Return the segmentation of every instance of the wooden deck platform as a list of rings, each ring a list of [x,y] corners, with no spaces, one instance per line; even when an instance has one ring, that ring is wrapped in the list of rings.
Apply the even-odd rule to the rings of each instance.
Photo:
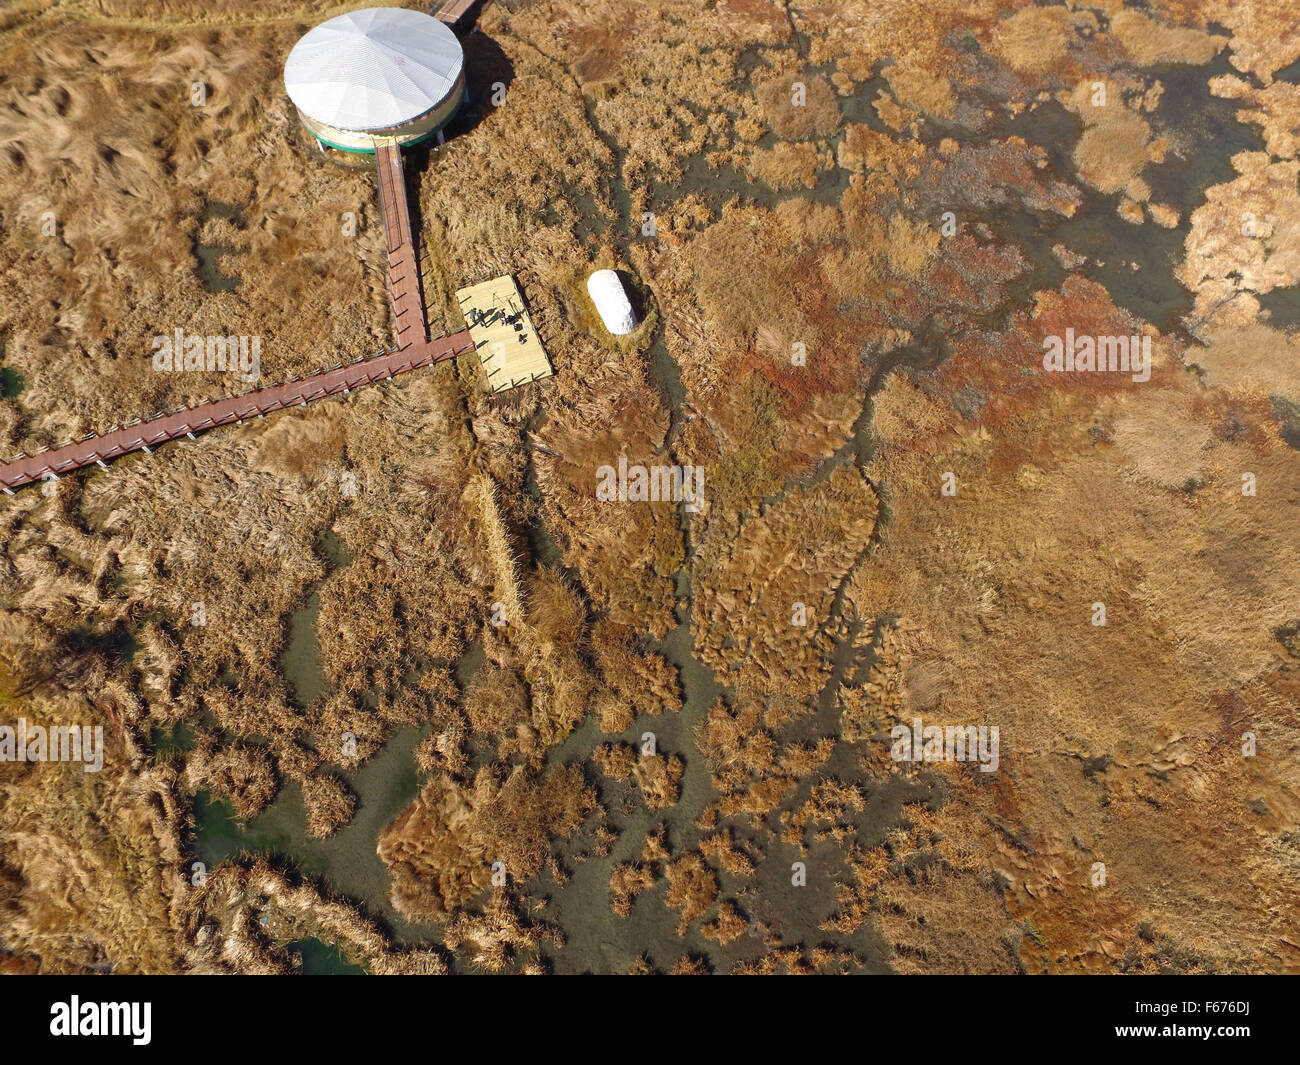
[[[456,295],[491,388],[498,392],[552,376],[554,372],[513,277],[503,276],[459,289]]]

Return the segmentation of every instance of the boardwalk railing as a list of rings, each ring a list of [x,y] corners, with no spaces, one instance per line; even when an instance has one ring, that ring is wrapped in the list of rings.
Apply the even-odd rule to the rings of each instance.
[[[339,394],[348,394],[351,389],[449,359],[475,348],[468,329],[433,340],[415,343],[284,383],[153,416],[30,455],[22,455],[0,466],[0,490],[8,494],[22,485],[53,478],[93,464],[104,466],[108,460],[139,449],[149,453],[151,448],[183,436],[193,437],[195,433]]]

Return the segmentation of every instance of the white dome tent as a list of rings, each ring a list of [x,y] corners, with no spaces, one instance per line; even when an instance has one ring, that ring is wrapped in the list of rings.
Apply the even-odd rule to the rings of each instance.
[[[611,269],[602,269],[591,273],[588,282],[588,291],[607,330],[614,335],[625,335],[631,333],[637,326],[635,314],[618,274]]]
[[[390,139],[402,146],[434,135],[454,115],[464,95],[464,55],[456,34],[438,19],[415,10],[371,7],[337,16],[313,28],[298,41],[287,58],[284,74],[285,87],[308,130],[323,144],[351,152],[373,152],[376,139]]]

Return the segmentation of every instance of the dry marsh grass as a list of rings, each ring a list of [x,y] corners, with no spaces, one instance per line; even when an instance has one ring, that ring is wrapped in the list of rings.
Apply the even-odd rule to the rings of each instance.
[[[0,328],[6,334],[6,359],[29,385],[19,398],[28,431],[6,441],[10,451],[99,430],[125,419],[249,387],[231,374],[160,374],[151,369],[152,337],[182,328],[190,333],[261,336],[263,375],[274,381],[383,347],[386,324],[365,292],[384,283],[375,270],[377,242],[365,228],[358,240],[343,237],[341,215],[346,210],[376,216],[365,176],[325,175],[295,141],[292,109],[283,97],[248,91],[250,86],[275,81],[293,29],[271,29],[261,34],[147,35],[145,48],[133,33],[72,24],[29,43],[12,69],[42,72],[9,74],[0,90],[8,103],[0,120],[0,186],[6,205],[0,259],[8,292]],[[220,269],[240,282],[231,292],[206,293],[192,251],[203,229],[202,212],[213,202],[238,208],[244,224],[222,230],[232,249],[220,259]],[[206,106],[190,106],[190,83],[198,79],[209,85]],[[42,235],[45,212],[53,213],[54,234]]]
[[[1269,824],[1244,825],[1232,797],[1263,782],[1237,773],[1219,702],[1232,690],[1256,690],[1239,709],[1241,728],[1257,714],[1273,715],[1277,706],[1256,687],[1277,682],[1282,663],[1275,633],[1300,607],[1279,578],[1298,546],[1283,529],[1290,495],[1274,496],[1277,509],[1242,507],[1236,469],[1258,466],[1275,486],[1278,466],[1295,466],[1293,453],[1263,436],[1236,442],[1202,428],[1218,423],[1189,402],[1186,377],[1173,387],[1147,392],[1138,414],[1125,402],[1113,417],[1113,445],[1081,451],[1062,439],[1062,425],[1087,423],[1067,413],[1071,404],[1108,409],[1113,401],[1044,394],[1010,423],[977,437],[935,406],[895,429],[872,469],[872,478],[911,490],[895,496],[879,562],[899,554],[910,562],[861,571],[848,595],[867,617],[887,611],[905,618],[865,693],[886,723],[919,712],[911,671],[937,659],[950,665],[928,711],[948,719],[1001,722],[1003,737],[1018,736],[1001,788],[978,789],[961,773],[948,774],[963,797],[941,813],[941,821],[963,818],[967,804],[1032,827],[1035,843],[1029,855],[984,839],[1002,855],[993,864],[1012,880],[1013,909],[1068,947],[1065,968],[1103,968],[1113,947],[1099,945],[1072,922],[1092,904],[1065,868],[1084,868],[1094,854],[1111,853],[1131,877],[1117,894],[1125,903],[1101,937],[1117,944],[1130,941],[1140,912],[1229,965],[1274,967],[1282,963],[1264,929],[1247,934],[1241,922],[1274,921],[1257,908],[1230,914],[1207,900],[1226,930],[1221,934],[1194,933],[1179,909],[1147,889],[1161,870],[1195,859],[1219,877],[1271,836]],[[1213,858],[1203,838],[1160,844],[1144,829],[1141,852],[1119,844],[1115,833],[1136,830],[1147,771],[1163,766],[1175,775],[1164,801],[1178,807],[1206,782],[1221,835]],[[1066,756],[1111,758],[1104,805],[1092,801],[1066,834],[1052,789],[1081,797],[1087,785],[1060,763]],[[919,486],[934,468],[952,468],[972,490],[956,508]],[[1070,657],[1043,671],[1041,649],[1050,632],[1069,633]],[[1071,603],[1104,601],[1112,611],[1106,628],[1090,631]],[[1039,533],[1031,540],[1012,539],[1018,508],[1032,508]],[[1290,808],[1289,786],[1273,770],[1268,805]],[[1090,711],[1097,676],[1105,676],[1110,709],[1103,717]],[[1251,857],[1252,878],[1276,905],[1271,873]],[[1033,966],[1061,967],[1027,943]],[[1199,558],[1193,572],[1176,560]],[[929,590],[943,582],[942,602]]]
[[[492,886],[493,864],[500,862],[511,883],[527,881],[542,868],[550,839],[572,834],[595,803],[594,793],[585,785],[578,767],[557,767],[540,776],[517,767],[501,780],[487,768],[479,772],[468,790],[446,777],[430,779],[417,799],[380,835],[379,852],[393,877],[392,903],[411,920],[444,921]]]
[[[1127,9],[1115,12],[1109,20],[1110,32],[1139,65],[1176,62],[1198,65],[1209,63],[1229,39],[1195,27],[1170,27],[1137,10]]]
[[[1032,264],[978,229],[940,240],[934,205],[1071,215],[1081,201],[1074,179],[1144,197],[1140,172],[1163,149],[1122,93],[1141,84],[1126,61],[1198,60],[1220,46],[1195,4],[1116,16],[1112,42],[1092,14],[1047,6],[841,3],[788,12],[769,2],[486,5],[468,55],[476,76],[508,82],[506,107],[477,106],[414,182],[425,231],[432,326],[455,328],[454,287],[502,272],[518,277],[558,376],[503,399],[485,393],[472,358],[316,408],[221,432],[8,500],[0,520],[0,691],[6,711],[105,724],[111,760],[98,778],[8,766],[0,787],[0,926],[12,966],[57,970],[287,972],[287,943],[314,935],[376,971],[543,970],[563,935],[536,919],[533,877],[567,878],[554,845],[579,836],[601,857],[617,842],[590,783],[603,766],[658,825],[608,876],[614,915],[663,882],[665,926],[704,935],[711,955],[674,951],[639,968],[813,972],[858,967],[876,935],[897,970],[1146,970],[1177,948],[1189,967],[1293,968],[1290,825],[1296,818],[1295,620],[1295,456],[1280,440],[1269,397],[1289,395],[1286,337],[1258,325],[1252,295],[1294,283],[1294,164],[1284,93],[1250,96],[1276,159],[1248,156],[1193,216],[1182,277],[1204,313],[1222,302],[1198,352],[1157,334],[1155,373],[1139,404],[1120,381],[1061,382],[1028,373],[1049,330],[1127,335],[1142,326],[1078,277],[1008,308],[1006,284]],[[27,448],[228,389],[217,376],[152,374],[149,338],[171,328],[261,335],[264,376],[273,380],[372,352],[389,340],[377,209],[367,168],[333,167],[308,150],[279,86],[280,62],[301,27],[335,12],[334,4],[107,3],[0,15],[0,265],[4,358],[27,388],[0,406],[5,449]],[[356,799],[341,780],[405,724],[425,725],[419,794],[376,841],[400,913],[439,924],[447,950],[399,951],[351,905],[260,860],[223,863],[197,891],[185,879],[192,790],[211,789],[251,817],[290,779],[301,782],[311,832],[325,836],[350,819]],[[1002,725],[1005,763],[996,778],[940,766],[946,804],[905,803],[879,834],[861,827],[876,790],[922,777],[889,761],[880,730],[915,713]],[[780,844],[836,848],[840,889],[808,928],[759,927],[769,947],[758,962],[731,964],[753,897],[736,893]],[[973,43],[1008,114],[1049,93],[1083,112],[1079,87],[1106,68],[1113,105],[1091,118],[1071,174],[1050,174],[1041,147],[992,135],[957,38]],[[724,688],[673,753],[641,759],[625,741],[638,715],[680,712],[684,683],[656,643],[676,625],[682,567],[690,566],[692,652]],[[706,464],[709,502],[685,536],[675,504],[609,507],[595,500],[595,468],[618,461]],[[633,339],[614,342],[594,322],[581,287],[593,263],[635,275],[652,313]],[[1249,5],[1220,13],[1237,67],[1268,75],[1295,58],[1280,15]],[[315,632],[327,694],[298,707],[279,668],[288,627],[311,588],[321,603]],[[866,410],[870,449],[853,432],[884,356],[922,350],[936,325],[951,341],[947,363],[894,374]],[[239,286],[209,293],[199,277],[194,242],[225,244],[219,268]],[[891,133],[843,116],[876,73],[891,85],[874,103]],[[195,720],[196,749],[155,758],[151,732]],[[1113,869],[1105,921],[1083,883],[1094,854]],[[1259,242],[1227,241],[1247,203],[1272,216]],[[726,182],[750,174],[772,186],[765,207],[737,203]],[[606,736],[556,765],[555,749],[591,718]],[[835,205],[803,194],[834,165],[847,189]],[[917,135],[937,114],[954,134],[936,150]],[[1242,771],[1238,735],[1258,732],[1262,754]],[[949,935],[955,913],[979,915],[979,935]],[[1205,887],[1193,908],[1178,889],[1192,867]],[[463,685],[456,666],[473,644],[483,666]],[[871,668],[862,680],[833,664],[850,650]],[[1240,470],[1255,471],[1262,493],[1243,503]],[[1085,608],[1101,598],[1111,620],[1094,631]],[[208,107],[188,106],[193,79],[209,83]],[[322,557],[324,533],[336,535],[349,560]],[[642,211],[657,213],[659,238],[638,237]],[[959,475],[955,500],[936,491],[943,470]],[[664,386],[668,362],[680,377],[681,402]],[[801,78],[808,106],[788,106]]]

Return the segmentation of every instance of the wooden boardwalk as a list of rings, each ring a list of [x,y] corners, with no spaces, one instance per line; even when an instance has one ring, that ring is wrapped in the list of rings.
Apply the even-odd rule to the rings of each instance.
[[[395,318],[396,347],[379,355],[272,386],[157,415],[31,455],[22,455],[0,466],[0,490],[11,495],[17,487],[57,477],[92,464],[105,465],[107,461],[136,450],[145,450],[181,437],[307,403],[436,363],[476,349],[468,329],[430,342],[420,284],[419,257],[411,224],[400,149],[394,143],[376,144],[379,197],[385,232],[389,283]]]
[[[394,142],[376,143],[375,156],[378,180],[379,198],[387,246],[389,288],[394,312],[397,344],[399,351],[427,340],[427,327],[420,280],[420,257],[414,239],[406,191],[401,150]]]
[[[446,0],[437,12],[436,17],[441,21],[450,26],[455,28],[462,18],[475,7],[479,0]]]
[[[460,307],[475,341],[488,383],[495,393],[552,376],[553,370],[516,283],[512,277],[504,276],[459,289],[456,294]]]
[[[272,386],[214,400],[119,427],[0,464],[0,491],[10,494],[23,485],[58,477],[93,464],[104,466],[110,460],[133,451],[145,450],[178,438],[307,403],[426,366],[475,350],[475,342],[468,329],[430,341],[420,279],[420,257],[412,226],[400,147],[392,141],[375,143],[378,190],[388,258],[388,284],[394,312],[396,347],[379,355]],[[478,0],[450,0],[439,12],[439,18],[453,25],[471,10]]]
[[[136,450],[145,451],[174,439],[295,406],[300,406],[332,395],[347,394],[351,389],[446,360],[475,348],[467,329],[435,340],[415,343],[298,379],[162,414],[27,456],[0,465],[0,490],[10,494],[20,486],[60,476],[92,464],[104,465],[106,461]]]

